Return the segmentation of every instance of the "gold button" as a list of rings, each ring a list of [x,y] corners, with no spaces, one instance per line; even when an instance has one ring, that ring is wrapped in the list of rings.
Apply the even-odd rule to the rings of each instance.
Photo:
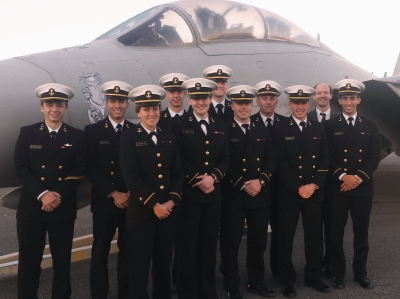
[[[116,162],[112,161],[111,160],[111,164],[114,164]]]
[[[360,149],[359,152],[362,152],[362,149]]]
[[[159,168],[163,166],[162,165],[160,162],[158,165]]]
[[[243,159],[243,162],[246,162],[246,159]]]
[[[257,161],[260,161],[260,158],[257,158]]]
[[[344,159],[344,162],[347,162],[347,159]]]
[[[204,142],[207,144],[209,144],[209,141]]]
[[[316,167],[314,164],[313,166],[314,170]]]
[[[344,171],[347,172],[347,170],[348,169],[344,168]]]
[[[260,168],[257,168],[257,171],[260,171]]]
[[[114,172],[109,173],[112,175],[114,175]]]
[[[112,185],[115,185],[113,182]]]
[[[302,179],[302,176],[299,176],[300,179]]]
[[[156,156],[159,157],[162,155],[159,153],[157,153]]]
[[[312,158],[315,159],[315,155],[313,155]]]
[[[59,169],[63,169],[63,165],[62,167],[60,164]]]
[[[62,178],[58,178],[58,181],[62,181]]]
[[[207,173],[203,174],[207,176],[209,174]]]
[[[243,169],[243,172],[246,172],[246,169]]]
[[[362,162],[361,158],[360,160],[359,158],[359,162]]]
[[[164,186],[161,185],[160,188],[162,191],[164,188]]]
[[[205,162],[205,166],[208,166],[210,164],[207,162]]]
[[[43,177],[41,177],[41,181],[44,181],[46,179]]]
[[[232,179],[230,182],[231,183],[233,183]]]
[[[299,159],[302,159],[302,156],[299,156]]]
[[[302,169],[302,166],[299,166],[299,169]]]
[[[209,155],[209,151],[206,151],[205,154],[208,155]]]
[[[346,149],[344,149],[344,152],[347,153],[349,151]]]
[[[311,177],[314,178],[314,176]]]
[[[162,179],[160,178],[164,177],[160,174],[158,176],[158,178]]]
[[[42,169],[45,169],[45,165],[42,165]]]
[[[186,178],[189,178],[189,175],[186,175]]]

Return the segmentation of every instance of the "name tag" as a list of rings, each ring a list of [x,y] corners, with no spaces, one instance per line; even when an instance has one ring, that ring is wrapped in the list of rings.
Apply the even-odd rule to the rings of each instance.
[[[233,138],[232,137],[231,142],[238,142],[241,140],[237,138]]]
[[[214,134],[222,134],[222,135],[226,132],[221,132],[215,131]]]
[[[288,141],[295,140],[295,137],[293,136],[288,136],[290,137],[285,137],[285,141]]]
[[[321,140],[323,138],[317,137],[314,136],[313,139],[316,140]]]
[[[136,142],[136,145],[137,147],[142,146],[147,146],[148,145],[147,141],[144,141],[140,142]]]
[[[194,130],[185,130],[184,128],[183,133],[186,134],[194,134]]]
[[[342,135],[345,133],[341,132],[334,132],[335,137],[336,136],[338,135]]]
[[[256,139],[257,142],[264,141],[268,140],[266,139]]]
[[[164,140],[160,143],[165,144],[170,144],[173,142],[169,140]]]
[[[100,140],[99,143],[101,145],[105,144],[109,144],[111,143],[107,140]]]
[[[42,149],[42,145],[30,145],[30,149]]]

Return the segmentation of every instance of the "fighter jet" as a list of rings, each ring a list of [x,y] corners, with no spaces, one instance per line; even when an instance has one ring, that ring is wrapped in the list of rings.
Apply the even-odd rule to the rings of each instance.
[[[242,3],[230,1],[204,0],[200,1],[178,1],[154,7],[135,16],[107,32],[88,44],[0,61],[0,86],[3,106],[0,110],[0,139],[2,143],[0,159],[0,188],[19,186],[13,174],[13,151],[20,127],[43,120],[38,103],[34,98],[34,91],[37,86],[51,82],[64,84],[74,89],[75,97],[70,103],[68,115],[64,118],[67,123],[81,129],[106,117],[105,97],[100,88],[102,83],[111,80],[122,80],[134,86],[145,84],[157,84],[160,77],[169,72],[180,72],[192,77],[200,77],[203,69],[211,65],[222,64],[232,68],[233,74],[229,82],[230,87],[241,84],[254,85],[262,80],[273,79],[283,87],[299,84],[314,85],[320,81],[333,85],[343,78],[353,78],[364,82],[366,86],[359,109],[360,113],[375,120],[378,124],[383,139],[382,158],[394,151],[400,155],[400,119],[398,115],[400,108],[400,75],[380,79],[348,61],[319,41],[291,22],[272,12]],[[20,190],[18,188],[1,198],[1,205],[16,209]],[[83,183],[80,194],[81,206],[88,204],[89,193],[88,184]],[[279,100],[278,113],[289,115],[286,96],[282,95]],[[134,112],[131,108],[126,117],[135,120]],[[332,100],[333,107],[336,101]]]

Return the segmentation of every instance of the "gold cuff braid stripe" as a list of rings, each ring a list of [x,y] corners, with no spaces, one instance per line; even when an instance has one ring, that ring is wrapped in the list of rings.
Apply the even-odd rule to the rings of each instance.
[[[146,200],[144,203],[144,206],[146,204],[155,193],[154,191]]]
[[[242,179],[242,175],[236,182],[233,186],[234,188],[236,186],[238,182]]]
[[[196,178],[199,173],[198,171],[188,183],[189,184]]]

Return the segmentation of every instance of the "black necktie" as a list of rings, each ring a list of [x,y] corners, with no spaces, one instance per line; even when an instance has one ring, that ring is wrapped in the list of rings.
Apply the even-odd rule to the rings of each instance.
[[[266,126],[268,127],[272,126],[272,119],[271,118],[267,118],[266,120],[268,125]]]
[[[152,140],[156,146],[157,144],[157,133],[154,131],[153,131],[149,133],[150,139],[152,139]],[[153,138],[154,135],[155,138]],[[155,139],[155,142],[154,140]]]
[[[243,124],[241,125],[245,130],[245,134],[247,139],[248,139],[249,133],[249,124]]]
[[[202,124],[205,125],[205,132],[206,130],[205,134],[207,137],[208,129],[208,125],[209,125],[205,120],[201,120],[199,121],[200,127]]]
[[[123,125],[119,124],[115,127],[117,128],[116,132],[118,139],[120,138],[122,131],[122,126]]]
[[[321,112],[320,114],[322,117],[321,122],[324,122],[326,119],[326,113]]]
[[[180,115],[179,114],[175,114],[174,118],[178,118]]]
[[[223,112],[222,108],[223,110],[223,106],[222,104],[218,104],[216,105],[217,109],[217,114],[219,118],[223,118]]]
[[[302,128],[302,133],[304,133],[305,132],[306,124],[303,120],[302,122],[301,120],[300,125]]]
[[[52,139],[56,138],[57,134],[57,132],[55,131],[51,131],[50,134]]]
[[[354,118],[353,117],[349,117],[348,120],[349,124],[348,122],[349,127],[353,128],[353,126],[354,126],[352,122],[353,122]]]

